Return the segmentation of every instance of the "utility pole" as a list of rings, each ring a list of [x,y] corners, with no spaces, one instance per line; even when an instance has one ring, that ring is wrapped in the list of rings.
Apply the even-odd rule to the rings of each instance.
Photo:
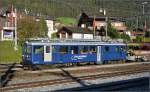
[[[15,8],[15,29],[14,33],[15,31],[15,37],[14,39],[15,43],[14,50],[17,51],[18,50],[17,41],[17,10]]]
[[[143,15],[145,15],[145,5],[149,2],[144,2],[142,3],[143,11]]]
[[[95,33],[96,28],[96,24],[95,21],[96,23],[95,18],[95,14],[94,17],[93,23],[94,33],[94,38],[96,35],[96,31]]]
[[[102,9],[99,10],[100,13],[104,13],[102,14],[104,15],[106,24],[105,28],[106,32],[105,30],[105,36],[107,39],[108,35],[108,16],[106,14],[106,10],[102,8]]]
[[[106,34],[105,35],[107,39],[108,33],[108,18],[106,14],[106,10],[103,11],[104,13],[106,24]]]
[[[138,27],[139,23],[138,25],[139,21],[138,17],[137,15],[136,22],[136,27],[137,29],[135,30],[138,30]]]
[[[146,31],[146,23],[145,10],[145,5],[149,3],[145,1],[145,2],[142,3],[143,11],[143,15],[145,22],[144,20],[144,25],[143,30]],[[143,37],[144,38],[144,42],[145,42],[145,38]],[[146,32],[145,31],[145,33],[146,33]]]

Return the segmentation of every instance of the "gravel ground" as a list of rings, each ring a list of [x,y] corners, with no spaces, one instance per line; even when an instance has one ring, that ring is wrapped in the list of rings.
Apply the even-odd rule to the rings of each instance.
[[[49,86],[37,87],[33,88],[21,89],[16,90],[13,92],[19,92],[17,91],[22,92],[27,92],[31,91],[29,92],[33,91],[32,92],[51,91],[66,89],[68,88],[81,87],[89,85],[98,84],[110,82],[113,82],[118,81],[131,79],[143,77],[150,77],[150,72],[145,72],[143,73],[133,74],[121,76],[119,76],[108,78],[104,78],[106,79],[101,78],[94,80],[88,80],[79,82],[75,81],[76,82],[70,83],[58,84]]]
[[[62,74],[61,72],[58,76],[58,74],[52,74],[48,72],[48,71],[44,73],[45,74],[41,73],[37,72],[39,71],[26,71],[25,75],[24,72],[22,71],[23,73],[19,72],[15,72],[13,75],[13,78],[12,76],[10,80],[9,78],[9,81],[7,85],[22,83],[34,82],[39,80],[40,81],[48,80],[52,79],[50,80],[57,79],[62,79],[68,77],[70,77],[67,75],[66,77],[66,73],[64,73],[61,69]],[[70,73],[71,75],[71,76],[76,77],[81,76],[85,76],[99,74],[108,73],[113,72],[109,70],[102,71],[104,70],[100,71],[95,70],[98,72],[92,72],[88,73],[90,72],[78,73],[74,74]],[[117,64],[119,65],[110,65],[98,66],[94,66],[95,68],[98,67],[96,68],[100,67],[102,68],[107,67],[122,66],[124,65],[120,64]],[[64,68],[64,70],[75,70],[84,68],[85,69],[85,67],[75,67],[77,68]],[[59,70],[57,69],[52,69],[54,70],[49,70],[49,71],[53,71],[55,73],[54,71]],[[88,66],[87,68],[86,66],[87,69],[92,68],[92,66]],[[123,66],[129,65],[131,65],[134,63],[130,63]],[[114,73],[115,72],[120,70],[113,70]],[[30,72],[34,72],[32,74],[28,73]],[[42,70],[45,71],[47,70]],[[99,70],[101,70],[100,68]],[[22,74],[24,75],[21,75]]]
[[[71,78],[72,76],[75,77],[86,76],[99,74],[110,73],[113,71],[105,71],[103,72],[94,72],[90,73],[86,72],[87,73],[83,73],[71,74],[70,72],[70,76],[65,74],[56,75],[48,74],[44,75],[40,74],[33,76],[34,75],[29,76],[25,76],[15,77],[11,79],[12,80],[8,82],[8,85],[22,83],[34,82],[38,80],[40,81],[51,80],[56,79],[60,79],[69,78],[67,77]],[[112,72],[116,72],[118,71],[114,71]]]

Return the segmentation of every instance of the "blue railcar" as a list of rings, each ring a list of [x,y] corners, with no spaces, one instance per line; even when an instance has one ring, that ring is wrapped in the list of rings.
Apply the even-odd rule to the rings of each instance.
[[[87,62],[92,62],[97,64],[101,64],[109,61],[113,62],[114,61],[119,61],[126,60],[126,52],[125,47],[126,49],[126,44],[122,43],[114,42],[116,43],[108,42],[103,42],[96,40],[57,40],[53,40],[49,41],[33,41],[24,43],[23,56],[22,60],[23,59],[22,63],[25,64],[39,65],[42,64],[64,64],[68,63]]]

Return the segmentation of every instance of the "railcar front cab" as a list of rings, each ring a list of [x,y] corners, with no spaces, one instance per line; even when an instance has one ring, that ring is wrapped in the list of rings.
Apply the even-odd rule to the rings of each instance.
[[[41,64],[48,63],[46,62],[52,61],[52,48],[51,47],[53,46],[39,45],[34,45],[26,43],[25,43],[23,47],[23,51],[21,52],[23,52],[22,59],[22,64],[25,65]]]

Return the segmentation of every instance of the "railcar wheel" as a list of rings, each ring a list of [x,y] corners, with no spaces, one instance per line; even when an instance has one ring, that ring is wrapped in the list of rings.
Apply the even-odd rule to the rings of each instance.
[[[77,62],[77,66],[80,66],[80,64],[81,63]]]

